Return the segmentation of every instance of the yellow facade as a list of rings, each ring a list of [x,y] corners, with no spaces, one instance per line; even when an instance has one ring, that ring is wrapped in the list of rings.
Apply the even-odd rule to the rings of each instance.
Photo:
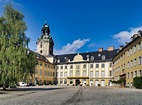
[[[113,71],[114,76],[114,80],[116,81],[120,79],[122,77],[124,77],[126,80],[125,86],[127,86],[132,87],[133,79],[134,77],[138,76],[142,76],[142,37],[138,36],[135,38],[131,37],[133,38],[131,42],[129,42],[126,46],[121,49],[113,59],[113,67],[114,73]]]
[[[44,81],[46,81],[46,84],[51,84],[55,83],[56,79],[55,65],[48,62],[43,62],[45,61],[38,60],[38,65],[36,66],[35,73],[35,79],[38,80],[39,84],[43,84]]]

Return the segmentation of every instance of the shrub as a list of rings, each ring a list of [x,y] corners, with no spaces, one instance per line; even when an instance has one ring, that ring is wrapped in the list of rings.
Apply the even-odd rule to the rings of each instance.
[[[137,77],[133,78],[133,86],[138,89],[142,89],[142,75],[141,77]]]
[[[45,81],[44,79],[43,84],[46,85],[46,80]]]
[[[49,81],[49,84],[52,85],[53,85],[52,81]]]
[[[39,85],[39,81],[37,80],[36,79],[36,84]]]

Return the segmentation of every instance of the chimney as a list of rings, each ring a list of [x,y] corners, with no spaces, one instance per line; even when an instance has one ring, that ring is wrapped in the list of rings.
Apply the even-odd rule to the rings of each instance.
[[[99,52],[102,52],[103,50],[103,48],[99,48]]]
[[[142,30],[139,30],[138,33],[141,38],[142,36]]]
[[[131,40],[133,40],[139,36],[138,34],[134,34],[131,38]]]
[[[130,42],[125,42],[125,46],[126,45]]]
[[[119,48],[120,51],[124,46],[125,45],[120,45]]]
[[[113,45],[112,47],[111,45],[109,48],[108,46],[108,51],[113,51],[114,49]]]

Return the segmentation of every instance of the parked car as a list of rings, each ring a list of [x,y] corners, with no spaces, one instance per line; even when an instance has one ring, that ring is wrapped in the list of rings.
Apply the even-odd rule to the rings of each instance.
[[[23,82],[19,82],[18,85],[19,86],[27,86],[27,83]]]

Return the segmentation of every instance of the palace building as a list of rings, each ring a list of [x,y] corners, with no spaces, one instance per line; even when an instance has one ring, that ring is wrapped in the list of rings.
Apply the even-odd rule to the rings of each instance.
[[[57,55],[53,55],[53,49],[54,43],[51,36],[50,35],[50,30],[49,26],[45,23],[42,28],[41,30],[41,34],[36,44],[37,44],[37,46],[38,62],[39,63],[36,68],[35,78],[41,83],[43,83],[43,81],[46,81],[48,85],[49,81],[52,81],[52,83],[56,83],[59,85],[77,85],[75,86],[81,85],[86,86],[84,85],[91,86],[112,86],[113,75],[112,64],[112,58],[116,55],[117,51],[118,50],[113,48],[115,47],[110,47],[106,50],[102,50],[104,49],[100,47],[98,51],[82,53],[69,54]]]
[[[84,85],[91,86],[112,86],[112,85],[111,81],[113,80],[112,67],[112,60],[113,56],[117,53],[117,50],[112,47],[109,47],[108,50],[103,50],[103,48],[100,48],[99,51],[90,52],[84,53],[66,54],[62,55],[57,55],[55,56],[57,60],[57,65],[56,63],[58,85],[74,85],[76,86],[81,85],[86,86]]]
[[[124,46],[120,46],[118,53],[114,56],[113,61],[113,69],[114,81],[118,81],[118,80],[122,79],[124,80],[122,85],[124,86],[131,87],[132,87],[133,82],[133,78],[137,76],[142,76],[142,31],[138,31],[138,34],[134,34],[131,38],[131,41],[126,43],[126,45]]]

